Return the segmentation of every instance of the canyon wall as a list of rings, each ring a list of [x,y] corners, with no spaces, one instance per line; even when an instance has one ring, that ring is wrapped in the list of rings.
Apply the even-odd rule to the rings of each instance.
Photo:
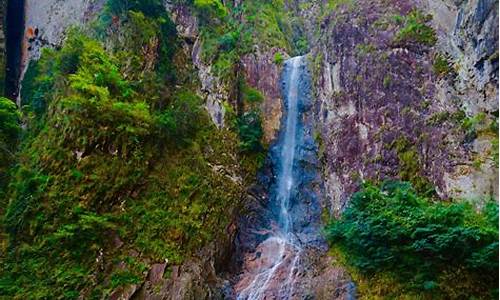
[[[344,1],[325,16],[317,3],[308,5],[301,15],[316,17],[316,26],[310,25],[313,47],[310,57],[311,65],[315,73],[317,129],[320,133],[327,195],[331,213],[337,216],[343,210],[349,198],[363,181],[378,181],[388,179],[400,179],[410,181],[422,192],[434,193],[441,198],[464,198],[475,201],[477,206],[490,197],[498,199],[498,164],[495,160],[495,150],[498,140],[494,128],[498,118],[498,7],[491,1],[474,1],[455,5],[438,1],[422,3],[399,0],[395,1]],[[420,11],[422,22],[435,29],[437,41],[434,37],[427,41],[403,40],[401,33],[407,15],[412,14],[416,8]],[[446,74],[436,72],[437,59],[446,62]],[[427,17],[429,12],[434,18]]]

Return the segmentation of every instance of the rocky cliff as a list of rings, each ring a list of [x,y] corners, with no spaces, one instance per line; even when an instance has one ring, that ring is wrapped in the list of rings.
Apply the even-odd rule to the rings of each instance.
[[[495,160],[497,141],[495,126],[498,119],[498,97],[497,93],[498,73],[498,8],[493,2],[483,1],[453,4],[437,1],[426,3],[407,1],[380,2],[376,1],[342,1],[329,13],[321,15],[316,2],[304,12],[314,15],[320,27],[310,27],[315,38],[310,63],[316,74],[317,126],[321,139],[327,195],[333,215],[341,212],[347,200],[361,181],[397,178],[410,181],[424,192],[434,189],[441,198],[467,198],[476,200],[491,197],[498,199],[498,164]],[[429,29],[429,36],[414,36],[406,31],[411,21]],[[439,70],[439,63],[444,64],[444,71]]]
[[[178,68],[174,85],[154,85],[147,80],[160,48],[157,35],[136,46],[129,36],[135,27],[153,31],[158,29],[139,16],[133,24],[113,15],[104,31],[109,34],[102,44],[107,52],[122,51],[109,62],[124,60],[122,75],[159,110],[174,106],[171,101],[179,91],[190,89],[203,99],[203,105],[217,131],[205,122],[209,137],[199,135],[189,150],[161,151],[160,157],[137,152],[146,162],[134,166],[141,174],[134,185],[114,192],[117,203],[96,212],[117,213],[137,209],[139,220],[147,206],[151,224],[147,224],[121,239],[114,226],[102,248],[92,244],[92,269],[77,296],[88,298],[94,287],[102,288],[99,278],[107,285],[102,294],[112,299],[234,299],[233,287],[244,270],[244,252],[250,252],[259,237],[255,230],[268,226],[269,188],[274,178],[270,166],[279,158],[275,148],[285,114],[282,94],[283,61],[296,53],[306,54],[312,78],[310,103],[304,110],[305,144],[299,164],[315,175],[318,168],[322,175],[313,184],[319,199],[314,198],[314,214],[301,216],[297,226],[322,225],[318,215],[339,217],[362,183],[398,179],[411,182],[419,192],[436,200],[466,198],[479,208],[487,198],[498,198],[498,3],[492,0],[455,1],[447,0],[324,0],[308,1],[296,0],[244,5],[242,1],[223,1],[225,9],[233,12],[228,25],[211,16],[208,21],[190,2],[164,1],[162,13],[175,24],[174,53],[169,58]],[[68,28],[78,27],[85,33],[93,31],[108,2],[104,0],[26,0],[26,22],[21,69],[28,72],[26,83],[31,90],[33,82],[28,65],[42,57],[42,48],[61,49],[67,37]],[[298,276],[307,277],[299,297],[321,299],[350,299],[355,290],[347,271],[336,259],[311,249],[306,263]],[[271,151],[264,162],[265,153],[249,154],[240,149],[242,141],[237,140],[239,122],[249,112],[256,112],[263,121],[259,141]],[[83,174],[78,170],[81,159],[96,151],[101,166],[116,161],[117,150],[112,145],[101,152],[98,144],[87,152],[71,148],[69,176],[79,180]],[[141,231],[156,243],[146,244],[154,251],[171,247],[186,252],[185,260],[172,262],[137,250],[145,244]],[[37,183],[45,177],[59,180],[61,164],[53,166],[49,155],[42,155],[39,165],[54,172],[37,177]],[[102,172],[85,177],[85,184],[97,179],[123,186],[118,171],[108,176]],[[131,257],[140,273],[133,281],[122,274],[129,262],[124,257]],[[179,223],[195,233],[208,227],[202,242],[179,231]],[[198,186],[209,188],[219,187],[228,193],[199,193]],[[50,130],[60,130],[55,105]],[[74,202],[86,201],[95,185],[77,191],[88,193]],[[165,198],[178,200],[188,199],[179,205],[165,204]],[[33,145],[40,153],[44,139],[42,135]],[[258,166],[262,167],[257,185],[253,177]],[[114,285],[116,272],[125,284]],[[130,204],[145,201],[142,210]],[[171,77],[163,75],[156,81],[164,83]],[[209,201],[224,199],[224,207]],[[134,51],[138,60],[125,59]],[[192,170],[183,165],[192,163],[197,167]],[[207,202],[212,204],[205,210],[199,208]],[[215,214],[224,215],[220,224]],[[192,161],[183,156],[198,155]],[[41,207],[37,217],[45,218]],[[59,84],[70,90],[62,79]],[[56,198],[56,192],[45,194]],[[46,84],[41,78],[34,82]],[[140,41],[142,34],[133,37]]]

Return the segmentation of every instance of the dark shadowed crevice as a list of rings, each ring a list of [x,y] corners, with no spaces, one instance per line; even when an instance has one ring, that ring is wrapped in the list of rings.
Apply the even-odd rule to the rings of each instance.
[[[22,48],[22,42],[24,34],[25,17],[25,12],[24,8],[25,0],[8,0],[6,24],[6,59],[7,57],[5,75],[5,96],[13,100],[17,99],[21,70]]]

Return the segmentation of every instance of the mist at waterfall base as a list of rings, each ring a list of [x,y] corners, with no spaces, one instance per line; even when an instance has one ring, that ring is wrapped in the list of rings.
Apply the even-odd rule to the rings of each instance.
[[[235,286],[235,292],[238,300],[279,299],[294,299],[305,289],[303,280],[307,275],[305,261],[310,251],[326,251],[326,245],[320,234],[320,222],[321,206],[317,197],[321,192],[321,182],[318,172],[317,146],[312,136],[311,122],[304,122],[305,113],[311,109],[311,81],[305,57],[290,58],[285,64],[282,79],[282,91],[284,102],[284,112],[279,136],[275,144],[271,146],[265,167],[259,177],[259,183],[252,192],[257,200],[243,221],[242,231],[238,237],[238,245],[242,254],[243,272]]]

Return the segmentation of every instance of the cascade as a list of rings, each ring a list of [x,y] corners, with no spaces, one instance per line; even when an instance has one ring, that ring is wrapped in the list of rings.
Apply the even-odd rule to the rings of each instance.
[[[315,198],[313,192],[307,193],[303,191],[314,178],[304,170],[300,162],[311,149],[311,141],[305,138],[305,127],[303,123],[303,112],[308,98],[310,85],[302,83],[307,82],[308,78],[305,56],[298,56],[286,61],[282,77],[284,85],[283,94],[285,106],[280,135],[277,142],[270,151],[274,156],[274,162],[271,167],[275,175],[274,184],[270,187],[269,196],[270,202],[268,210],[272,211],[269,228],[259,228],[267,232],[265,239],[258,244],[253,254],[254,258],[250,259],[245,268],[247,271],[236,285],[237,300],[258,300],[272,297],[280,299],[292,299],[300,271],[300,267],[305,248],[321,239],[314,221],[308,225],[301,224],[305,218],[312,218],[304,214],[318,215],[316,210],[307,208],[306,199],[313,207]]]

